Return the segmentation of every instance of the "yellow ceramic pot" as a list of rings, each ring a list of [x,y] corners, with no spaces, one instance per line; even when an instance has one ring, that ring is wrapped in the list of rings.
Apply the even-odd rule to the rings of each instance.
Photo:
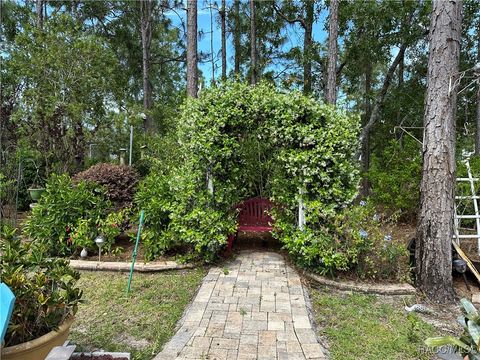
[[[67,339],[70,328],[75,318],[71,317],[65,320],[59,328],[58,331],[52,331],[36,339],[23,343],[2,349],[1,358],[3,360],[44,360],[53,347],[62,345]]]

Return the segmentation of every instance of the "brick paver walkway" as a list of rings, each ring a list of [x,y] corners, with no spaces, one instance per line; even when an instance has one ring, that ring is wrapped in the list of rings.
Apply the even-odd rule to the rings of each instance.
[[[286,263],[280,254],[269,252],[242,252],[236,259],[226,264],[225,268],[212,268],[204,279],[197,295],[181,321],[181,327],[154,360],[191,359],[223,360],[266,359],[290,360],[297,359],[325,359],[324,353],[311,324],[307,307],[306,292],[296,271]]]

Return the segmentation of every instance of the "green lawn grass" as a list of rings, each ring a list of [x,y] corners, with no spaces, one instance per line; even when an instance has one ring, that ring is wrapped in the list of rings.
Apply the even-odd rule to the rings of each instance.
[[[424,339],[438,334],[433,326],[424,322],[415,314],[406,314],[403,310],[403,302],[399,298],[397,304],[386,303],[382,298],[371,295],[334,293],[327,290],[312,290],[312,298],[320,334],[327,338],[331,356],[331,360],[387,360],[431,359],[432,354],[425,351]]]
[[[135,360],[149,360],[160,351],[162,347],[174,333],[175,325],[180,318],[185,308],[192,298],[205,273],[204,269],[152,274],[134,274],[131,293],[128,297],[125,296],[128,274],[99,272],[93,273],[83,272],[78,284],[84,292],[83,297],[85,301],[80,306],[70,333],[70,338],[77,346],[77,351],[90,351],[100,349],[108,351],[122,351],[131,352]]]

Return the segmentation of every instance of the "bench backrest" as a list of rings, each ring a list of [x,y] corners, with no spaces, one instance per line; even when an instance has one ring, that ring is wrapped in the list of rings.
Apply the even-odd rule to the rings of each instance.
[[[273,203],[267,199],[261,198],[253,198],[244,201],[237,206],[240,210],[238,221],[240,225],[249,225],[270,226],[273,222],[273,218],[268,214],[273,206]]]

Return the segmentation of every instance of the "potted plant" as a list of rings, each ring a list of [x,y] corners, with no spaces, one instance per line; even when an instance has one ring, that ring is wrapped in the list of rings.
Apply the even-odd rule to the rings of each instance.
[[[32,162],[35,168],[36,172],[31,186],[27,189],[33,201],[36,202],[40,199],[40,197],[45,190],[45,188],[39,184],[44,182],[40,175],[40,169],[39,167],[33,159],[28,159],[25,161],[29,161]]]
[[[47,257],[44,245],[34,242],[21,242],[14,232],[4,230],[0,227],[0,269],[1,279],[15,294],[16,300],[5,339],[5,346],[0,357],[4,360],[33,360],[44,359],[53,347],[62,345],[68,336],[69,330],[81,299],[82,292],[75,286],[80,274],[69,267],[67,260]]]
[[[32,184],[28,189],[31,199],[36,202],[38,201],[45,190],[45,188],[36,184]]]
[[[463,327],[463,332],[459,338],[451,336],[437,337],[429,338],[424,341],[426,345],[435,349],[439,349],[438,355],[443,359],[454,360],[480,360],[480,314],[472,303],[463,297],[460,301],[462,306],[463,315],[459,316],[458,319],[459,324]],[[447,350],[451,350],[452,345],[456,352],[444,351]]]

